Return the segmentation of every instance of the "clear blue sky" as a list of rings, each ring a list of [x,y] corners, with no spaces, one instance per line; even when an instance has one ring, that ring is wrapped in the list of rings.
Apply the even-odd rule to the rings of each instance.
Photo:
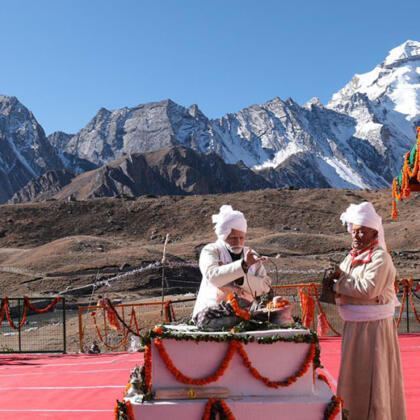
[[[296,0],[292,1],[271,0],[0,0],[0,93],[16,97],[33,112],[47,134],[57,130],[73,133],[84,127],[100,108],[115,109],[170,98],[184,107],[196,103],[208,117],[215,118],[257,103],[263,103],[277,96],[284,99],[290,96],[301,105],[316,95],[325,104],[332,94],[344,86],[354,74],[367,72],[383,60],[389,50],[409,39],[420,40],[420,1],[357,0],[353,1]]]

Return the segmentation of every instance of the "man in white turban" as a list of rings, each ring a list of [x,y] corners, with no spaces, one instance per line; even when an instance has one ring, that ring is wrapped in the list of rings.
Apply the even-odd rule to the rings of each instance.
[[[394,285],[396,270],[386,247],[382,220],[370,202],[364,202],[358,205],[351,204],[341,216],[341,220],[347,227],[352,236],[352,250],[340,265],[335,267],[331,277],[337,280],[332,288],[336,294],[336,302],[339,306],[339,312],[344,322],[342,338],[342,353],[337,393],[344,399],[345,408],[349,410],[351,420],[404,420],[406,416],[402,373],[396,324],[394,318],[395,306],[398,305]]]
[[[202,250],[200,255],[199,264],[202,275],[202,280],[193,313],[193,320],[199,328],[216,329],[223,324],[216,320],[229,316],[234,323],[235,321],[231,306],[224,304],[229,295],[233,293],[242,300],[250,303],[257,297],[271,290],[271,281],[262,263],[263,259],[256,254],[253,250],[245,246],[247,227],[247,222],[242,212],[234,210],[230,205],[222,205],[218,214],[212,216],[212,220],[215,225],[215,232],[218,238],[216,242],[206,245]]]

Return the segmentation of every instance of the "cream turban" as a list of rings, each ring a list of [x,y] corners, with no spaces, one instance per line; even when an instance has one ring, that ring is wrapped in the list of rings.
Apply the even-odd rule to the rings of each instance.
[[[351,204],[344,213],[340,216],[340,220],[345,224],[347,223],[347,227],[349,232],[351,232],[353,225],[356,225],[368,227],[378,231],[379,246],[385,250],[386,250],[384,231],[382,223],[382,218],[377,214],[373,205],[369,202],[364,202],[358,205],[354,204]]]
[[[215,225],[214,229],[219,239],[226,240],[226,239],[233,229],[243,232],[247,232],[247,222],[242,212],[234,210],[230,205],[222,205],[220,209],[218,214],[212,216],[212,221]]]

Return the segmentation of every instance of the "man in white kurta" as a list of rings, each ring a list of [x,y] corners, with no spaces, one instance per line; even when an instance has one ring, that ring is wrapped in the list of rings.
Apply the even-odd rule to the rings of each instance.
[[[353,250],[344,260],[336,271],[337,281],[334,286],[339,312],[344,321],[342,340],[342,353],[337,393],[342,397],[352,420],[404,420],[406,417],[401,364],[396,324],[394,318],[395,307],[397,302],[394,286],[396,271],[391,258],[386,248],[381,218],[376,213],[372,204],[366,202],[359,205],[351,205],[341,217],[342,221],[347,224],[353,238]]]
[[[247,221],[241,212],[233,210],[231,206],[225,205],[220,208],[220,212],[212,218],[218,238],[216,242],[206,245],[201,252],[199,263],[202,279],[193,314],[193,320],[197,323],[203,313],[210,308],[216,308],[227,299],[228,295],[233,292],[239,297],[250,303],[257,297],[270,291],[271,281],[262,263],[263,259],[259,257],[249,248],[244,246],[247,228]]]

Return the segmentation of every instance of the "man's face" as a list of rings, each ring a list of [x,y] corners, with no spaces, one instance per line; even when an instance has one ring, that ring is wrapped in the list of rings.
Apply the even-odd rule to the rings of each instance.
[[[238,230],[232,229],[231,232],[226,239],[226,243],[228,244],[230,249],[229,250],[235,254],[239,254],[242,252],[245,242],[246,237],[246,233]]]
[[[377,231],[368,227],[363,226],[353,225],[351,233],[352,237],[352,248],[356,250],[360,250],[367,247],[371,243],[376,239],[377,235]]]

